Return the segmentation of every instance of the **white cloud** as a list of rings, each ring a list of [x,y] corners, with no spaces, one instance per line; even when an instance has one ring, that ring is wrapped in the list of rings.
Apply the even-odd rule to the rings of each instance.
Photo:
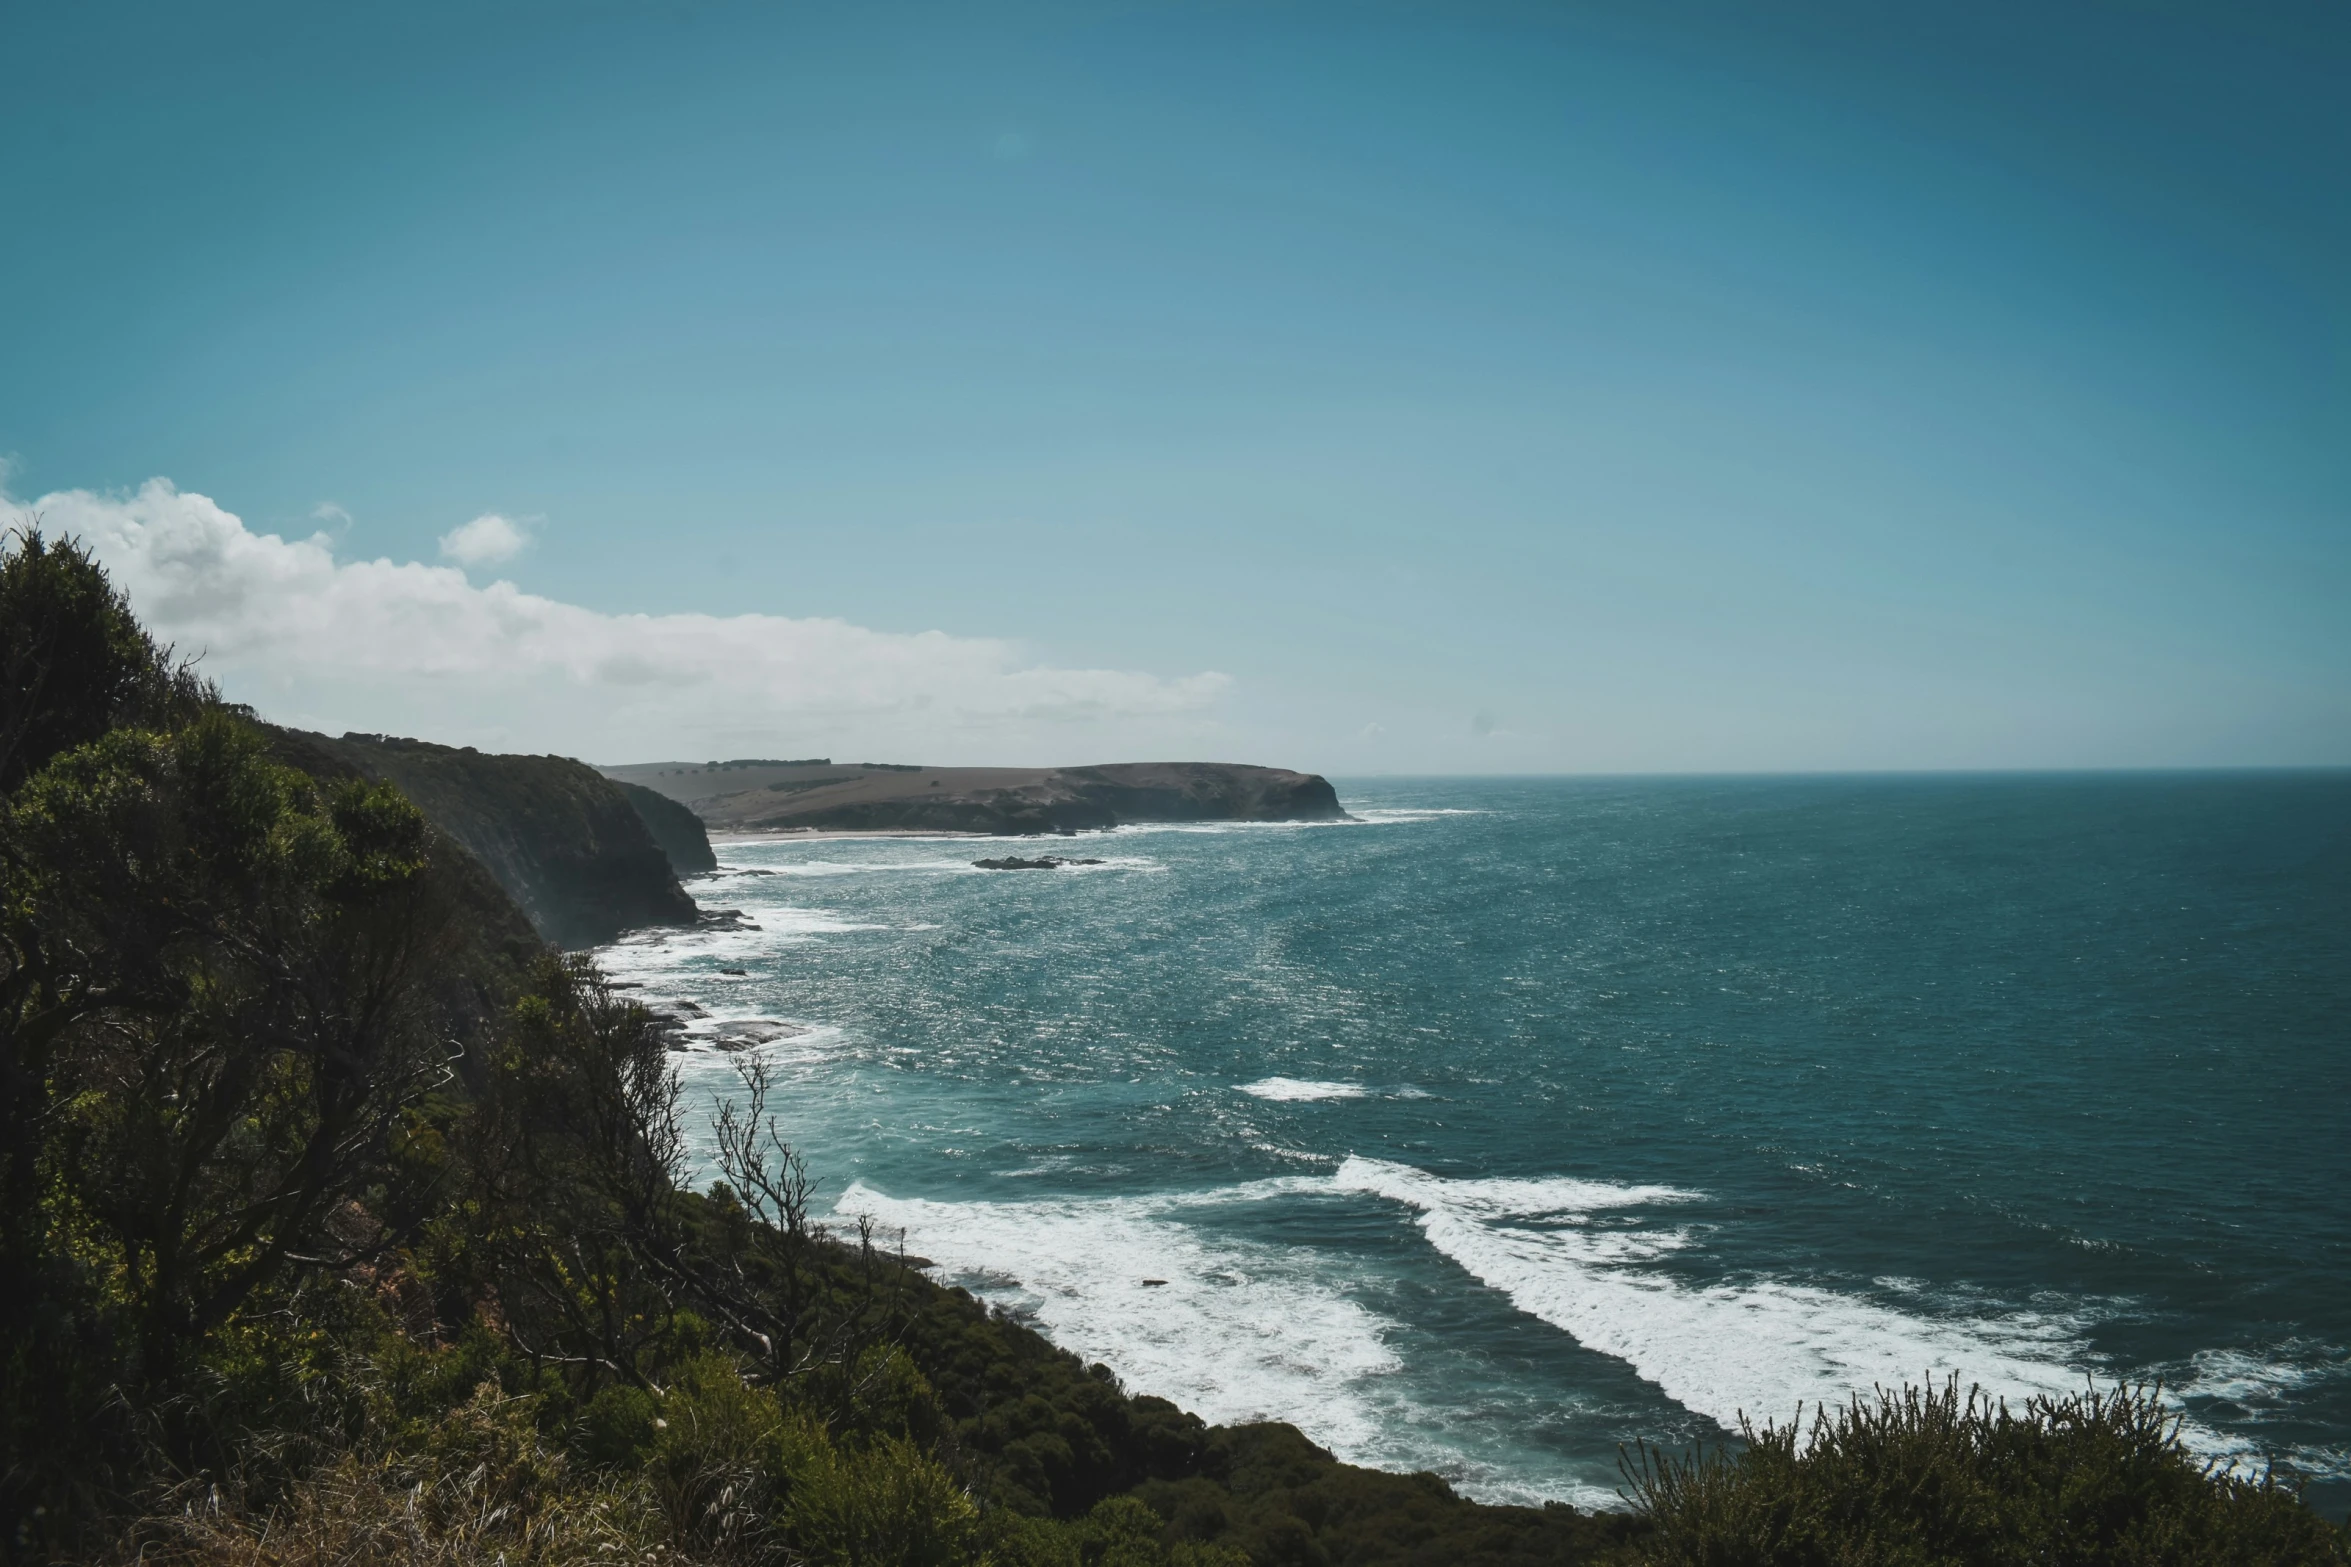
[[[196,654],[230,694],[277,720],[318,728],[398,732],[491,748],[559,751],[603,761],[754,754],[828,754],[939,761],[1058,762],[1113,759],[1223,732],[1213,709],[1230,682],[1214,672],[1169,679],[1138,672],[1036,666],[1008,640],[869,630],[840,620],[766,615],[611,615],[525,593],[506,581],[477,588],[457,569],[414,562],[338,561],[326,534],[298,540],[256,533],[208,498],[155,479],[130,496],[59,491],[31,504],[50,532],[83,537],[157,636]]]
[[[495,565],[509,560],[521,553],[529,541],[525,531],[513,521],[497,513],[484,513],[439,539],[441,555],[469,567]]]

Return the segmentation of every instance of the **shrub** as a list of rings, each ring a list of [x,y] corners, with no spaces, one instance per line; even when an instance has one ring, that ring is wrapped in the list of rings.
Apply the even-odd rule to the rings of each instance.
[[[691,1548],[726,1558],[758,1560],[781,1549],[779,1525],[795,1476],[831,1454],[825,1432],[800,1411],[785,1409],[770,1390],[748,1385],[727,1358],[711,1353],[686,1364],[660,1402],[653,1447],[644,1472],[677,1540]]]
[[[1633,1500],[1654,1527],[1648,1557],[1678,1567],[1859,1567],[2155,1567],[2284,1567],[2351,1562],[2344,1536],[2302,1505],[2295,1491],[2270,1476],[2250,1479],[2201,1465],[2179,1443],[2179,1425],[2152,1388],[2095,1389],[2067,1398],[2034,1398],[2018,1411],[1954,1380],[1816,1411],[1812,1424],[1747,1430],[1745,1451],[1673,1457],[1642,1448],[1625,1466]]]
[[[830,1567],[946,1567],[973,1559],[978,1515],[963,1487],[945,1469],[902,1438],[884,1437],[853,1453],[810,1448],[792,1480],[787,1520],[792,1540],[810,1561]]]

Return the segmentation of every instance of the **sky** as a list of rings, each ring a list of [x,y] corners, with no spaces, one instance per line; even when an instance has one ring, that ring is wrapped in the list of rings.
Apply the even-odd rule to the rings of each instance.
[[[2351,765],[2351,13],[2339,5],[2027,4],[888,4],[36,5],[0,0],[0,441],[7,512],[87,539],[156,629],[272,719],[618,761],[770,756],[1008,764],[1207,757],[1348,774]]]

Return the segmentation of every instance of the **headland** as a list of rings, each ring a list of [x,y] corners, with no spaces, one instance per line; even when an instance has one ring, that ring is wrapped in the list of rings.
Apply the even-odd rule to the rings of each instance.
[[[1197,762],[1123,763],[1061,768],[936,767],[807,759],[751,759],[704,763],[664,762],[605,767],[605,777],[662,795],[687,807],[714,834],[761,835],[867,832],[989,835],[1068,834],[1140,822],[1346,821],[1332,785],[1319,775],[1263,766]]]

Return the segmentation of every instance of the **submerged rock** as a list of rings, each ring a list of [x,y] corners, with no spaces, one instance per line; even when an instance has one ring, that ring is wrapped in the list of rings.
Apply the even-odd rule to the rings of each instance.
[[[752,1020],[719,1025],[711,1034],[712,1041],[721,1051],[736,1052],[802,1036],[811,1031],[807,1026],[772,1020]]]
[[[977,860],[971,863],[977,868],[999,871],[1008,870],[1052,870],[1067,866],[1101,865],[1107,862],[1097,858],[1069,858],[1047,855],[1034,858],[1014,856]]]

